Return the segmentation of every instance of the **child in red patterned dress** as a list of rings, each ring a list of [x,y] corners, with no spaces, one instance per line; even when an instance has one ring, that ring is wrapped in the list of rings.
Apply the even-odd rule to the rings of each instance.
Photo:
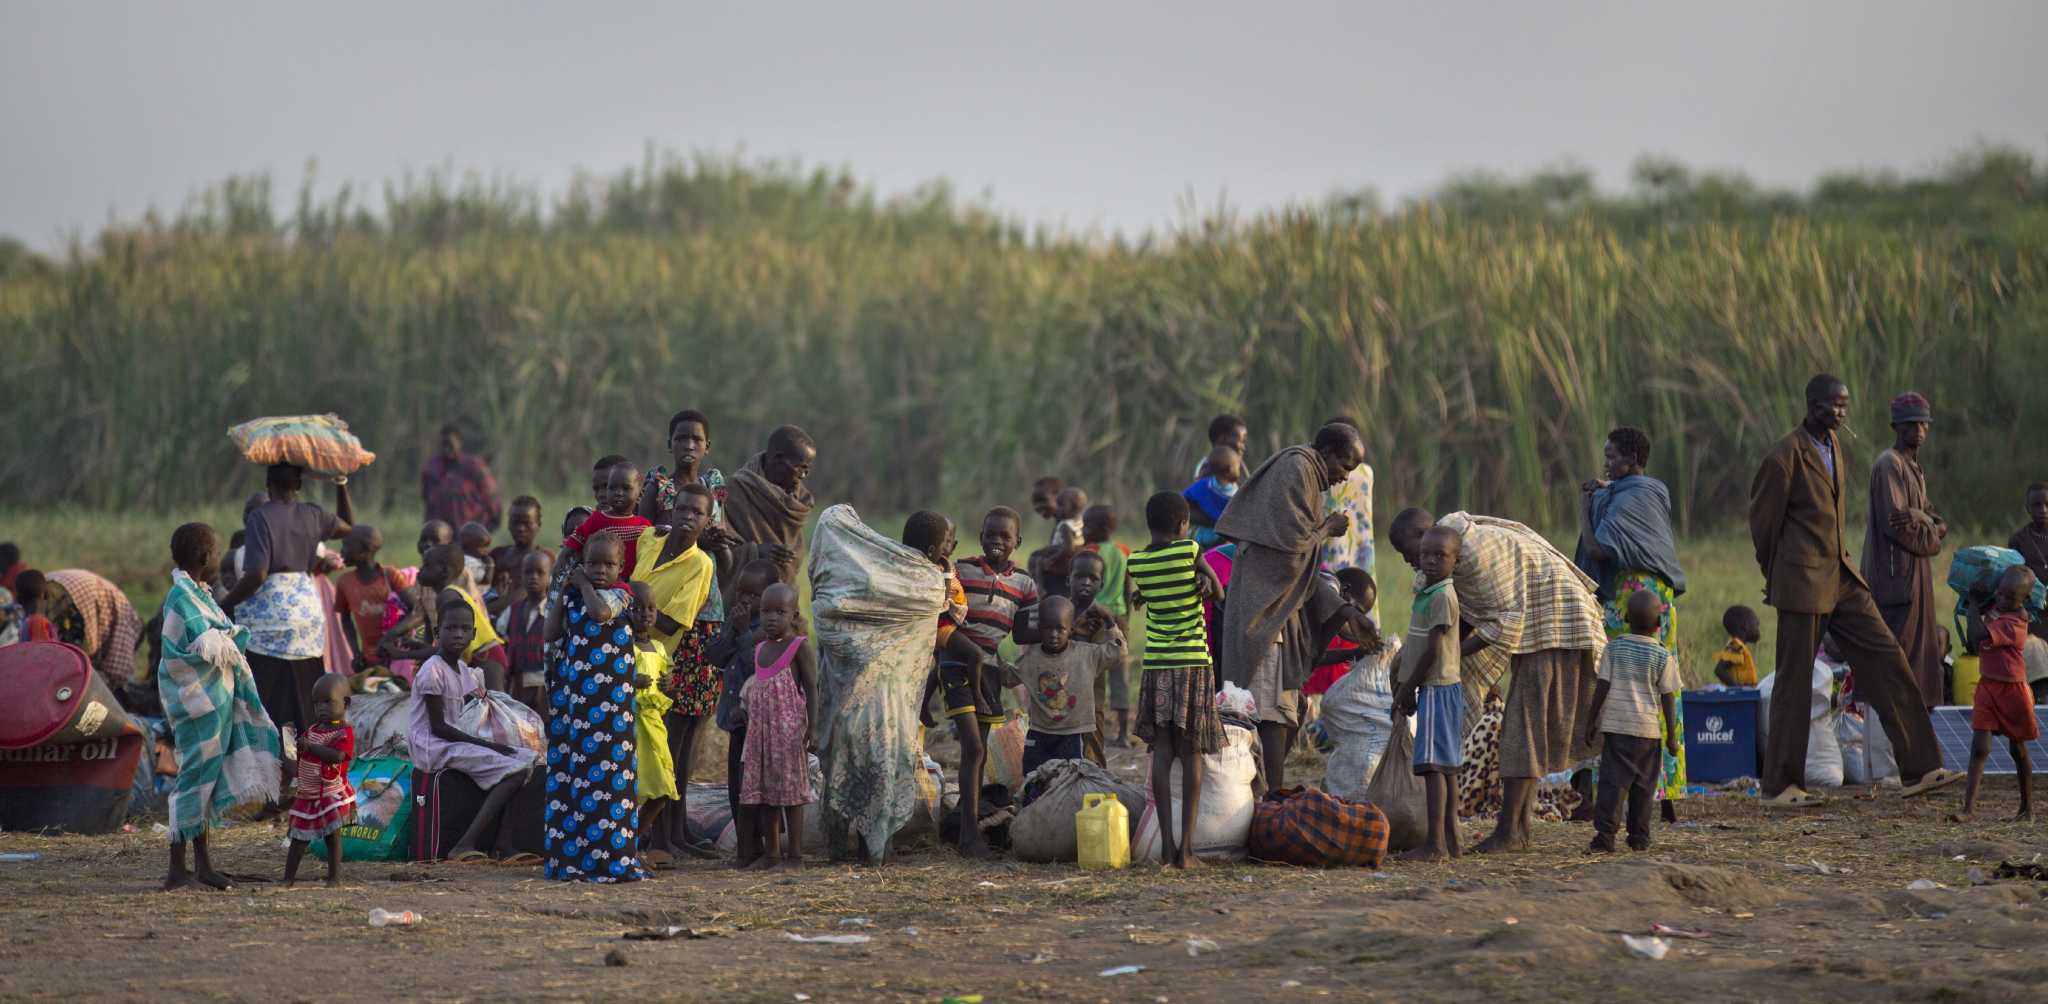
[[[326,885],[339,887],[341,858],[340,829],[355,818],[356,795],[347,778],[354,751],[354,734],[344,717],[350,691],[347,678],[336,673],[322,676],[313,686],[312,713],[314,721],[298,739],[298,762],[293,802],[289,815],[289,844],[283,885],[291,887],[308,844],[315,840],[325,840],[328,867]]]

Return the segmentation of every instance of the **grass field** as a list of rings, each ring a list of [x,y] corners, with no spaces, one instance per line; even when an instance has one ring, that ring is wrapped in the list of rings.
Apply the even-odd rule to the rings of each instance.
[[[168,541],[173,528],[187,519],[205,519],[225,535],[240,525],[238,504],[202,507],[180,517],[133,513],[94,513],[0,510],[0,539],[20,542],[29,563],[45,570],[82,566],[108,576],[122,587],[145,619],[154,612],[169,584]],[[1720,626],[1721,613],[1730,605],[1747,604],[1763,613],[1764,637],[1760,670],[1768,672],[1775,620],[1761,604],[1762,585],[1747,536],[1719,535],[1684,539],[1678,548],[1690,581],[1689,592],[1679,600],[1681,653],[1690,683],[1711,683],[1712,653],[1726,641]],[[1404,631],[1408,615],[1412,573],[1383,539],[1378,546],[1381,620],[1390,633]],[[358,510],[359,520],[379,527],[385,535],[384,561],[397,565],[416,565],[415,534],[419,519],[416,506],[400,511]],[[1959,530],[1952,533],[1943,556],[1936,560],[1936,601],[1944,625],[1956,599],[1943,583],[1954,548],[1983,543],[2003,544],[2009,532],[1977,533]],[[543,542],[551,541],[562,512],[583,500],[569,496],[544,497]],[[893,535],[901,526],[900,516],[865,514],[872,524]],[[1031,518],[1023,551],[1036,547],[1044,532],[1043,524]],[[970,532],[963,530],[960,557],[976,553]],[[1849,536],[1852,551],[1859,550],[1863,531],[1859,525]],[[309,497],[331,505],[326,489],[315,487]],[[1553,540],[1569,553],[1572,537],[1553,535]],[[1139,547],[1143,539],[1126,534],[1123,541]]]

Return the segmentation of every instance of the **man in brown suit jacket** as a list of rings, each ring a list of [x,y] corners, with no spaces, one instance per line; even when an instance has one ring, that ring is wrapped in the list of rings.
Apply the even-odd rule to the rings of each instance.
[[[1778,611],[1776,681],[1772,697],[1761,788],[1768,799],[1785,805],[1812,805],[1821,800],[1806,791],[1804,774],[1810,728],[1811,673],[1823,629],[1833,636],[1854,673],[1857,695],[1875,711],[1892,745],[1908,797],[1959,781],[1962,775],[1942,769],[1939,750],[1917,686],[1899,644],[1882,619],[1865,580],[1849,561],[1843,535],[1845,512],[1844,462],[1836,432],[1846,417],[1850,396],[1843,381],[1823,373],[1808,382],[1806,419],[1767,453],[1752,483],[1749,523],[1759,565],[1766,579],[1765,601]]]

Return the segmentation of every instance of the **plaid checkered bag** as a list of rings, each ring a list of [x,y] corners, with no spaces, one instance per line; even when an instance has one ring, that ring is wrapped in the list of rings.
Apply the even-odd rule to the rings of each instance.
[[[1255,806],[1248,844],[1249,855],[1256,860],[1314,868],[1351,867],[1379,868],[1389,848],[1389,823],[1384,813],[1371,803],[1346,801],[1319,790],[1296,787],[1269,793]]]

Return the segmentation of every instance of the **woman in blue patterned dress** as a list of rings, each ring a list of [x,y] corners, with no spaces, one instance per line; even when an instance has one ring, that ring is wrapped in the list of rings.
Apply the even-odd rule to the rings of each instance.
[[[636,662],[631,628],[626,614],[632,593],[618,579],[624,549],[615,536],[601,534],[586,545],[583,565],[572,573],[559,606],[549,612],[545,637],[563,641],[562,656],[548,672],[547,802],[544,815],[545,877],[605,883],[634,881],[644,877],[637,856],[638,808],[635,799],[635,708]]]

